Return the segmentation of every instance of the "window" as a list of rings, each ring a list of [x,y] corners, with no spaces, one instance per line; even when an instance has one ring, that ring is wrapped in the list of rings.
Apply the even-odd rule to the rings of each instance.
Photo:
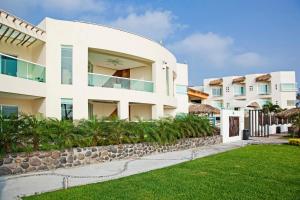
[[[0,116],[2,116],[4,118],[8,118],[12,116],[17,116],[18,114],[18,108],[17,106],[7,105],[0,105]]]
[[[261,84],[257,87],[260,87],[258,89],[258,93],[261,94],[270,94],[270,88],[269,84]]]
[[[275,90],[279,89],[278,88],[277,84],[275,84]]]
[[[93,110],[93,104],[92,103],[88,103],[88,111],[89,119],[92,119],[94,117]]]
[[[249,91],[253,91],[253,86],[249,86]]]
[[[230,88],[228,87],[226,87],[226,92],[230,92]]]
[[[241,96],[245,95],[245,87],[244,86],[236,85],[234,88],[234,95],[237,96]]]
[[[296,102],[295,100],[287,100],[287,106],[295,106]]]
[[[17,58],[16,60],[15,56],[8,56],[0,55],[1,61],[1,68],[0,70],[1,74],[7,74],[5,75],[15,76],[16,78],[17,74]]]
[[[226,108],[229,109],[230,107],[230,103],[226,103]]]
[[[166,67],[166,92],[168,97],[170,95],[170,91],[168,90],[170,90],[169,86],[170,88],[169,77],[169,67]]]
[[[68,45],[62,45],[61,48],[61,83],[63,84],[67,84],[71,85],[72,83],[72,53],[73,55],[72,50],[73,47]]]
[[[176,93],[179,94],[187,94],[187,86],[183,85],[176,85]]]
[[[62,98],[61,101],[61,119],[64,120],[73,120],[73,104],[72,99]]]
[[[297,85],[293,83],[282,83],[280,86],[281,92],[287,92],[291,91],[292,92],[297,91]]]
[[[215,87],[217,88],[212,88],[212,95],[215,96],[222,96],[222,88],[220,87]]]

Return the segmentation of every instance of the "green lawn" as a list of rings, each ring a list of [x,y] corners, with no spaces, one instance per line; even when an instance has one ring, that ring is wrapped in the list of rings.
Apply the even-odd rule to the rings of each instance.
[[[219,200],[242,199],[271,199],[269,200],[282,199],[291,200],[295,199],[300,200],[300,147],[285,145],[253,145],[228,152],[192,161],[166,168],[106,182],[77,187],[25,198],[25,199],[64,200],[70,199],[74,200],[78,199],[82,200],[111,199],[206,199]]]

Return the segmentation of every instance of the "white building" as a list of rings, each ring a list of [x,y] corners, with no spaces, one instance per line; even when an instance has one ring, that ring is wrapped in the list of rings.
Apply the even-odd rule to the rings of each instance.
[[[172,53],[155,41],[127,32],[109,27],[79,22],[67,21],[45,18],[37,27],[4,11],[0,11],[0,18],[0,114],[5,115],[9,113],[20,112],[31,114],[41,113],[48,117],[62,118],[85,119],[95,115],[99,117],[116,115],[123,119],[135,120],[139,118],[146,120],[188,112],[188,98],[186,92],[176,92],[176,86],[184,90],[187,86],[188,82],[187,65],[177,63],[176,59]]]
[[[273,72],[266,74],[253,74],[242,76],[231,76],[227,77],[217,78],[204,79],[204,83],[201,89],[205,92],[209,94],[208,99],[202,102],[220,108],[233,109],[238,110],[242,108],[251,107],[261,108],[268,101],[278,105],[282,108],[290,108],[295,107],[296,101],[296,94],[297,88],[295,80],[295,71],[280,71],[278,72]]]

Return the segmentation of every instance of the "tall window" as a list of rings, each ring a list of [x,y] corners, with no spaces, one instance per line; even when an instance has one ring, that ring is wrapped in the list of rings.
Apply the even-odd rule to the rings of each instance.
[[[62,98],[61,101],[61,119],[64,120],[73,120],[73,103],[72,99]]]
[[[62,45],[61,48],[61,83],[64,84],[72,84],[72,53],[73,55],[72,50],[73,47],[69,45]]]
[[[17,116],[18,114],[18,108],[17,106],[7,105],[0,105],[0,116],[2,116],[4,118],[8,118],[12,116]]]
[[[170,89],[169,74],[169,67],[166,67],[166,92],[169,97],[170,94]]]

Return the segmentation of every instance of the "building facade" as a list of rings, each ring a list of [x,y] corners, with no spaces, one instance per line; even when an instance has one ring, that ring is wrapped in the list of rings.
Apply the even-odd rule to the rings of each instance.
[[[122,119],[135,120],[139,119],[148,120],[188,112],[188,98],[186,93],[176,92],[178,87],[187,87],[188,82],[187,65],[177,63],[175,56],[169,51],[158,43],[149,39],[127,32],[109,27],[80,22],[58,20],[49,18],[45,18],[37,27],[4,11],[0,11],[0,57],[1,61],[0,82],[0,110],[2,115],[17,112],[32,114],[40,113],[47,117],[52,117],[60,119],[86,119],[95,116],[100,117],[117,116]]]
[[[251,107],[254,108],[261,108],[267,102],[271,102],[278,105],[282,108],[291,108],[295,107],[296,102],[296,98],[297,86],[295,79],[295,71],[280,71],[278,72],[273,72],[266,74],[251,74],[243,76],[232,76],[219,78],[215,78],[205,79],[202,87],[195,87],[201,89],[205,92],[209,94],[208,99],[203,102],[218,108],[222,108],[238,110]]]

